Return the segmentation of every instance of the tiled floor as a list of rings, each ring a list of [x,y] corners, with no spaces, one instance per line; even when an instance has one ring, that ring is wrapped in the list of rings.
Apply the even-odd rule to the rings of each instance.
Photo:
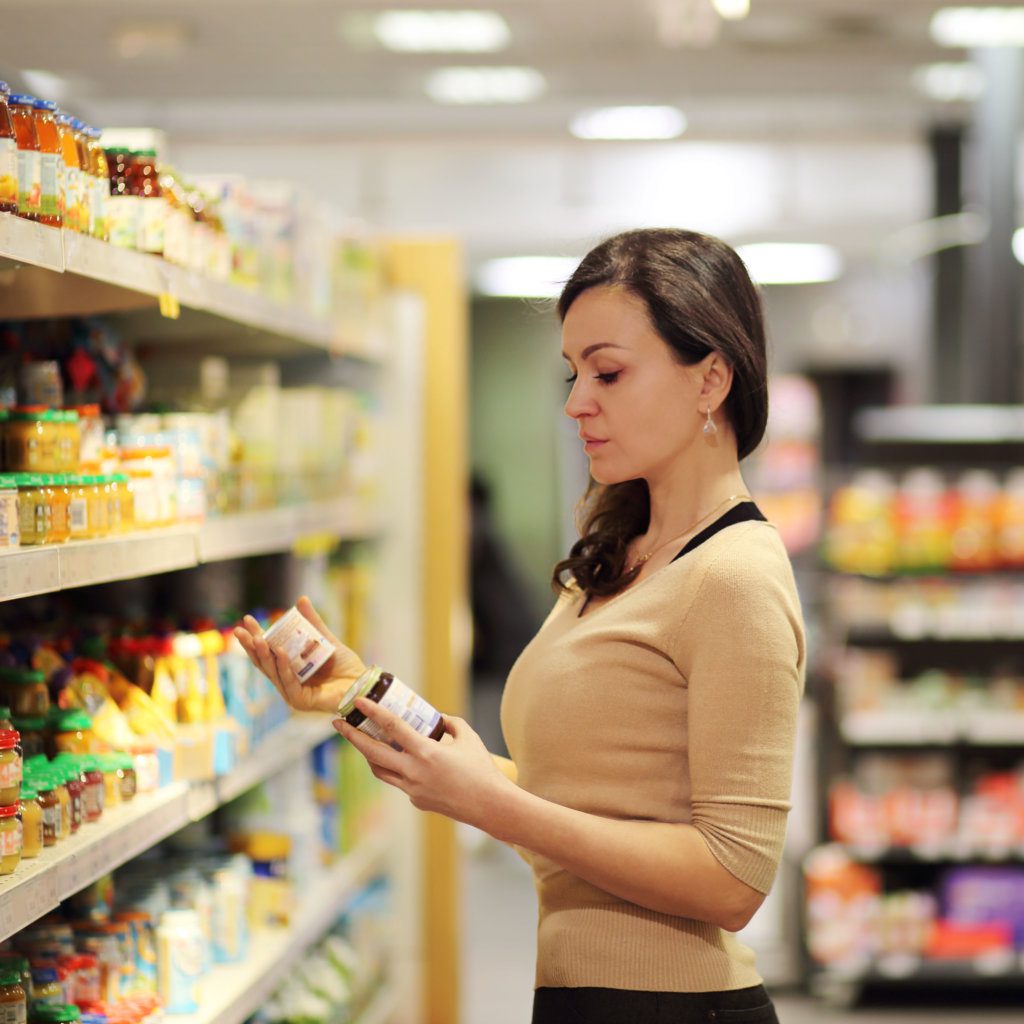
[[[463,1024],[529,1024],[531,1012],[536,903],[531,877],[524,863],[510,850],[490,842],[480,843],[480,835],[469,830],[462,833],[465,845],[463,907]],[[1018,1007],[937,1006],[919,1007],[866,1006],[851,1010],[830,1009],[820,1002],[798,993],[773,992],[781,1024],[977,1024],[1024,1024],[1024,993]]]

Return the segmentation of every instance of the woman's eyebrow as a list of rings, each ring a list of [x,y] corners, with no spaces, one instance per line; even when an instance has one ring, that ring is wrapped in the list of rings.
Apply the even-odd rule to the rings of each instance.
[[[596,351],[607,348],[621,349],[624,347],[608,342],[592,344],[584,349],[580,358],[585,361],[588,358]],[[563,351],[562,358],[568,361],[570,357]]]

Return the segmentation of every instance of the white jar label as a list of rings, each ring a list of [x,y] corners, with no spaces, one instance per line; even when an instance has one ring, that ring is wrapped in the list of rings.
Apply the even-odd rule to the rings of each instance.
[[[425,736],[430,736],[436,728],[441,718],[441,713],[395,676],[387,691],[379,701],[380,706],[398,716],[418,733]],[[367,718],[357,728],[376,739],[387,742],[383,732],[377,725]]]

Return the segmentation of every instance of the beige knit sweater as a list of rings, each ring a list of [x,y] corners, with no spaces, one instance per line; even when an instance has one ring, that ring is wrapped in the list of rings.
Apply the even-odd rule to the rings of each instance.
[[[802,687],[805,656],[801,614],[788,556],[773,526],[750,520],[724,528],[689,553],[580,617],[582,596],[576,588],[563,596],[510,672],[502,705],[502,728],[523,789],[555,803],[613,819],[690,823],[699,830],[713,855],[738,878],[764,894],[770,889],[782,850],[789,799],[797,710]],[[708,923],[647,910],[594,887],[543,856],[530,856],[539,898],[537,986],[611,988],[683,992],[739,989],[760,983],[753,955],[730,934]]]

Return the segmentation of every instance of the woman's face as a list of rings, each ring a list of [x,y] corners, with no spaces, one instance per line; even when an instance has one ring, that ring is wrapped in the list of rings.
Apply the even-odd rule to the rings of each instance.
[[[700,438],[702,423],[698,407],[702,382],[701,364],[687,367],[679,363],[651,325],[643,301],[621,287],[601,286],[585,290],[572,304],[563,322],[563,353],[574,379],[564,412],[574,420],[590,461],[591,474],[596,483],[612,484],[640,478],[650,481],[669,469]]]

